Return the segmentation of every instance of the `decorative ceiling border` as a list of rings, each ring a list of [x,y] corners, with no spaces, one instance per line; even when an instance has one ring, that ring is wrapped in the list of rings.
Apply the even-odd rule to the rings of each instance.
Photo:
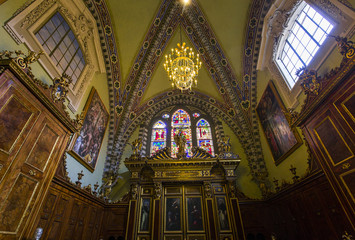
[[[107,7],[103,0],[84,0],[98,22],[108,77],[110,108],[110,114],[115,116],[111,119],[108,154],[105,166],[105,172],[112,170],[112,166],[117,165],[124,146],[127,140],[117,144],[135,126],[134,122],[139,119],[138,115],[140,110],[139,103],[160,56],[178,23],[177,19],[180,12],[180,6],[173,0],[165,0],[160,7],[159,11],[145,39],[124,87],[121,86],[118,56],[111,22]],[[231,97],[226,101],[229,106],[224,108],[228,109],[227,114],[233,115],[236,126],[244,125],[243,130],[238,130],[236,134],[239,137],[249,159],[252,172],[267,172],[261,149],[257,118],[255,113],[256,101],[256,66],[259,49],[263,19],[271,4],[270,0],[254,0],[250,11],[244,47],[243,70],[243,79],[238,81],[220,46],[211,33],[211,28],[207,25],[209,30],[204,36],[213,36],[203,40],[208,48],[198,48],[196,39],[200,39],[189,28],[189,24],[207,24],[201,10],[199,8],[192,19],[183,18],[182,25],[190,39],[199,51],[207,51],[211,48],[218,53],[220,61],[215,62],[209,66],[223,65],[224,69],[209,67],[209,73],[215,81],[220,92]],[[239,115],[244,115],[240,122],[236,119]],[[221,87],[222,78],[225,87]],[[246,138],[242,133],[248,132]],[[222,74],[223,77],[218,78],[218,74]],[[205,42],[209,38],[209,43]]]
[[[105,64],[107,78],[109,101],[109,109],[110,113],[109,128],[108,140],[107,155],[110,156],[113,150],[112,146],[114,142],[115,130],[118,123],[117,115],[115,109],[116,103],[116,99],[118,99],[119,94],[118,90],[120,85],[121,79],[121,73],[116,42],[113,30],[111,19],[108,8],[104,0],[84,0],[87,7],[95,19],[99,33]]]

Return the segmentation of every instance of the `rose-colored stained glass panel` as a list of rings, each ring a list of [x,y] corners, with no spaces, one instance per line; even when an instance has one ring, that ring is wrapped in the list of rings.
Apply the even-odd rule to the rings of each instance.
[[[193,113],[193,117],[196,118],[197,118],[201,115],[198,113]]]
[[[152,155],[158,151],[166,146],[166,143],[164,142],[152,142],[151,151],[151,155]]]
[[[167,134],[166,125],[163,121],[159,120],[153,125],[151,139],[151,155],[152,155],[162,148],[166,147],[166,142]]]
[[[213,142],[212,140],[198,140],[198,143],[199,147],[210,153],[212,155],[214,155]]]
[[[185,111],[181,109],[179,109],[173,114],[172,119],[172,125],[170,125],[174,128],[189,127],[191,125],[190,118],[189,114]]]

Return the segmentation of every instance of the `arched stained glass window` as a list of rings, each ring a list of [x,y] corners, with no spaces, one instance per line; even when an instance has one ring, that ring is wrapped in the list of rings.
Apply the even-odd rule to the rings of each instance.
[[[210,124],[204,119],[202,118],[197,122],[196,127],[197,145],[201,148],[208,152],[212,155],[214,155],[214,150],[212,136]]]
[[[167,132],[166,125],[163,121],[159,120],[154,124],[152,128],[151,145],[151,155],[155,153],[159,150],[165,147],[166,147],[166,138]]]
[[[178,109],[173,115],[171,125],[172,129],[171,134],[171,156],[175,158],[178,151],[178,148],[174,140],[174,136],[181,130],[184,135],[186,139],[185,149],[186,155],[187,157],[191,157],[192,152],[191,150],[192,146],[191,137],[192,136],[191,131],[191,123],[189,114],[185,111],[181,109]]]

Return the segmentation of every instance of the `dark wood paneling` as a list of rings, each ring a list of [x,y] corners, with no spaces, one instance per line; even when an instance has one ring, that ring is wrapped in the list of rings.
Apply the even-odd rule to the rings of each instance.
[[[286,190],[282,191],[273,198],[266,201],[241,201],[240,205],[244,226],[246,236],[262,234],[269,240],[272,234],[276,234],[277,239],[286,239],[290,240],[309,239],[315,240],[328,239],[341,239],[342,234],[346,231],[351,232],[351,227],[343,210],[325,176],[319,173],[314,177],[293,186]]]
[[[127,226],[126,239],[129,240],[133,240],[134,238],[134,226],[136,222],[136,218],[135,217],[137,201],[136,200],[132,200],[130,201],[129,210],[129,223],[128,221]]]
[[[160,217],[161,215],[161,210],[160,212],[161,206],[161,200],[159,199],[155,199],[154,202],[154,206],[153,223],[153,228],[152,239],[159,238],[157,237],[161,235],[160,234],[161,222],[162,222]]]
[[[216,223],[215,218],[213,212],[213,203],[212,199],[206,199],[207,211],[208,220],[209,226],[209,234],[212,240],[215,239],[217,239]]]
[[[35,227],[32,231],[32,235],[37,227],[41,227],[43,230],[42,239],[66,239],[70,240],[79,239],[99,239],[100,229],[101,231],[103,213],[105,204],[101,201],[88,193],[60,179],[55,178],[52,183],[39,216],[36,221]]]

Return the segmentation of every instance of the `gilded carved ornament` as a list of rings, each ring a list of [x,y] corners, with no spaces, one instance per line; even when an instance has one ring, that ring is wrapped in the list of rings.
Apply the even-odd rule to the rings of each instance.
[[[138,184],[131,184],[131,198],[134,200],[136,200],[138,196]]]
[[[51,95],[54,102],[63,102],[66,100],[67,94],[69,90],[69,86],[72,81],[71,77],[64,73],[63,74],[63,75],[54,79],[53,80],[53,85],[50,86],[51,90]]]
[[[344,58],[348,59],[352,58],[355,54],[354,42],[351,41],[346,38],[347,37],[333,36],[331,34],[331,37],[335,38],[339,51],[343,56]]]
[[[211,183],[207,182],[205,182],[204,185],[204,189],[205,197],[207,198],[211,198],[212,196],[212,188]]]
[[[296,71],[296,75],[299,76],[299,81],[301,82],[301,86],[304,91],[306,95],[312,94],[314,95],[318,95],[320,87],[319,78],[318,80],[317,72],[314,70],[310,70],[303,67],[303,68],[300,69]]]
[[[162,183],[158,182],[156,183],[154,183],[154,195],[155,199],[160,199],[162,194]]]

